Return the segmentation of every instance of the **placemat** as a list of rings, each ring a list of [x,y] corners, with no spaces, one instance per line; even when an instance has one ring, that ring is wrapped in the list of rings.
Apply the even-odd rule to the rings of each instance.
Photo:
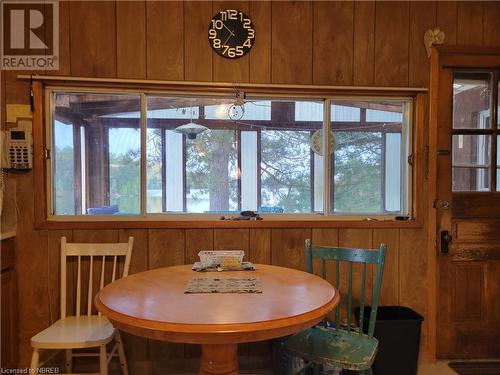
[[[193,293],[262,293],[262,286],[260,278],[194,278],[189,281],[185,291],[186,294]]]

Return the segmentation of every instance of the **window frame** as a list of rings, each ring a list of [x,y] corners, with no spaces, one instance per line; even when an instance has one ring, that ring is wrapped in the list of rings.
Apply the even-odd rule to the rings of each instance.
[[[424,171],[423,144],[423,122],[425,89],[399,88],[364,88],[360,90],[353,88],[327,88],[320,86],[306,86],[268,85],[252,85],[248,87],[226,84],[222,87],[216,84],[208,90],[205,84],[195,88],[190,85],[175,84],[153,84],[154,89],[143,83],[130,83],[119,85],[107,83],[69,82],[45,83],[40,80],[33,83],[35,103],[35,123],[40,122],[39,131],[34,131],[35,145],[35,186],[44,186],[44,199],[37,199],[35,203],[35,224],[37,228],[94,227],[122,228],[127,227],[269,227],[337,227],[349,224],[355,227],[419,227],[423,225],[421,215],[423,193],[414,188],[414,181],[423,178]],[[119,216],[51,215],[52,193],[51,160],[43,157],[50,154],[52,125],[53,104],[51,100],[52,93],[58,91],[79,93],[138,94],[141,98],[141,113],[146,114],[145,104],[147,95],[162,96],[223,97],[234,96],[235,90],[243,90],[247,99],[319,100],[324,102],[323,129],[328,129],[323,141],[325,146],[329,143],[330,117],[331,101],[353,98],[365,100],[406,100],[411,103],[409,117],[408,154],[411,161],[407,175],[408,207],[409,217],[402,220],[397,215],[385,214],[338,214],[330,213],[330,181],[325,181],[323,213],[262,214],[263,221],[221,221],[218,214],[174,213],[146,213],[146,158],[141,157],[141,214],[136,216]],[[145,138],[142,134],[147,127],[147,116],[141,115],[141,151],[146,150]],[[330,168],[330,158],[324,158],[324,169]]]

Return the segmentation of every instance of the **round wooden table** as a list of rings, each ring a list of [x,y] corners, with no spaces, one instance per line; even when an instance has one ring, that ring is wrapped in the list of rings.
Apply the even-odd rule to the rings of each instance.
[[[255,271],[221,272],[211,272],[199,273],[192,271],[190,265],[179,266],[157,269],[135,274],[112,283],[101,290],[95,298],[97,309],[111,320],[115,327],[132,334],[153,339],[172,342],[202,344],[202,358],[200,374],[238,374],[237,351],[237,344],[264,340],[288,335],[312,326],[317,323],[339,303],[339,293],[329,283],[317,276],[294,269],[258,264]],[[246,294],[224,293],[184,294],[189,279],[201,277],[234,278],[244,278],[255,277],[261,280],[263,293]]]

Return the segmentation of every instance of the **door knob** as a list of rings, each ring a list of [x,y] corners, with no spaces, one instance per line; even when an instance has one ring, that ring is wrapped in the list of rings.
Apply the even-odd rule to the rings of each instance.
[[[440,232],[440,237],[441,241],[440,242],[440,251],[445,254],[448,253],[449,249],[449,245],[452,241],[452,237],[449,233],[448,230],[444,230]]]

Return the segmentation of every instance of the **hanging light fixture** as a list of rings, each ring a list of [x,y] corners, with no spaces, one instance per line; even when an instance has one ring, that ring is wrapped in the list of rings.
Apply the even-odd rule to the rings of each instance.
[[[179,126],[174,129],[175,132],[187,135],[188,139],[192,140],[196,139],[197,135],[207,130],[208,130],[208,128],[202,125],[197,124],[193,122],[189,122],[189,123]]]
[[[207,130],[208,130],[208,128],[202,125],[197,124],[193,122],[193,108],[191,107],[190,109],[191,119],[189,123],[179,126],[174,129],[174,131],[178,133],[185,134],[189,140],[193,140],[196,139],[197,135]]]

